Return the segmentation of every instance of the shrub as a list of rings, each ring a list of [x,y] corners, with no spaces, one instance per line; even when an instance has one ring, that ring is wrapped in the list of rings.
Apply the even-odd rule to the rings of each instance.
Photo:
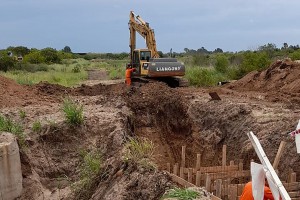
[[[0,116],[0,131],[4,131],[9,132],[17,136],[18,139],[21,145],[22,146],[23,146],[25,141],[25,137],[23,133],[23,129],[21,125],[13,121],[12,120],[1,115]]]
[[[83,123],[83,106],[81,105],[79,105],[70,99],[68,98],[66,98],[63,103],[63,111],[65,115],[67,122],[72,125],[79,125]]]
[[[226,78],[225,76],[219,73],[212,69],[203,68],[199,67],[190,67],[192,68],[187,68],[186,75],[186,77],[191,85],[198,86],[212,86],[217,84],[217,82],[225,80]]]
[[[26,115],[26,112],[23,110],[19,110],[19,115],[21,119],[25,119]]]
[[[267,53],[263,52],[247,52],[243,54],[243,58],[242,62],[240,66],[239,74],[239,78],[252,71],[257,70],[259,71],[264,69],[268,67],[270,65],[271,61],[268,56]]]
[[[12,57],[5,55],[0,55],[0,70],[5,72],[11,69],[15,69],[14,68],[16,65],[16,60]]]
[[[172,189],[167,192],[167,194],[165,194],[162,198],[162,199],[175,198],[179,200],[191,200],[196,199],[199,195],[199,193],[195,191],[184,188],[183,189],[179,188],[174,188],[176,189]]]
[[[83,164],[82,162],[80,173],[81,179],[89,179],[94,175],[98,174],[100,170],[101,164],[101,156],[99,152],[88,152],[84,151],[80,153],[83,158]]]
[[[137,164],[143,167],[150,169],[154,169],[156,166],[151,161],[154,151],[154,143],[146,138],[140,138],[134,139],[136,138],[130,138],[128,142],[126,143],[125,148],[126,149],[125,154],[125,161],[129,161],[133,163],[133,164]]]
[[[45,63],[49,64],[54,63],[60,63],[62,60],[60,56],[59,57],[59,53],[54,49],[49,47],[47,48],[45,48],[40,51],[41,55],[45,58]]]
[[[35,121],[33,124],[32,129],[34,132],[38,132],[41,131],[41,127],[42,129],[40,121]]]
[[[193,58],[193,65],[198,66],[208,66],[209,64],[209,55],[201,54],[197,54],[199,55],[194,55]]]
[[[75,66],[74,67],[72,70],[73,73],[78,73],[82,70],[80,70],[81,65],[79,64],[78,64]]]
[[[93,193],[93,188],[92,188],[95,183],[95,176],[99,174],[101,170],[101,156],[99,152],[93,152],[81,151],[80,154],[82,158],[82,163],[80,167],[80,180],[72,185],[71,187],[75,195],[75,199],[81,199],[79,200],[86,199],[90,199]]]
[[[229,66],[229,62],[226,56],[222,55],[220,55],[216,57],[215,69],[219,72],[224,73],[226,73],[228,69]]]
[[[32,51],[28,54],[23,57],[25,58],[23,58],[25,62],[28,62],[34,64],[38,64],[43,63],[45,62],[45,58],[39,51],[35,50],[33,51]]]
[[[300,50],[298,50],[296,51],[292,53],[291,53],[289,57],[293,60],[300,60]]]

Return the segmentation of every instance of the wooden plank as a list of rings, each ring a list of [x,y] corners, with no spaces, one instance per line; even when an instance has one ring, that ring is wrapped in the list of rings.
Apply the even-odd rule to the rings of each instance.
[[[223,145],[222,152],[222,166],[225,167],[226,165],[226,150],[227,146],[225,145]]]
[[[214,173],[221,172],[236,171],[238,170],[238,166],[237,165],[234,165],[230,166],[224,166],[226,167],[220,166],[204,167],[200,167],[201,174],[202,173]],[[188,168],[184,168],[184,173],[187,174],[188,172]],[[196,169],[194,167],[193,169],[193,173],[196,173]]]
[[[185,168],[181,167],[180,168],[180,177],[184,179],[184,171],[183,173],[184,170],[183,169]]]
[[[194,184],[190,183],[187,181],[173,174],[169,174],[173,182],[174,181],[176,183],[177,183],[182,186],[187,187],[196,187]]]
[[[197,171],[196,176],[196,186],[200,187],[201,185],[199,184],[201,184],[200,180],[201,182],[201,172],[199,171]]]
[[[289,196],[292,198],[297,198],[295,197],[299,198],[298,197],[300,198],[300,192],[298,191],[296,192],[288,192]]]
[[[283,151],[286,145],[286,142],[285,141],[281,141],[280,145],[275,158],[273,164],[273,168],[276,170],[278,167],[279,162],[281,157],[283,153]]]
[[[243,170],[243,160],[240,160],[238,166],[238,170],[241,171]]]
[[[250,177],[251,173],[250,174],[250,170],[245,170],[243,171],[232,171],[224,173],[211,173],[209,174],[212,180],[221,179],[233,178],[246,177]]]
[[[214,200],[221,200],[223,199],[216,197],[218,196],[212,195],[211,194],[211,199]]]
[[[201,166],[201,154],[197,154],[196,167],[195,168],[197,172],[200,168]]]
[[[241,195],[244,188],[246,184],[237,184],[237,195],[240,196]]]
[[[185,162],[186,150],[186,146],[182,146],[182,152],[181,159],[182,157],[181,163],[181,167],[185,167]]]
[[[296,182],[296,173],[294,171],[292,174],[291,172],[290,181],[291,183]]]
[[[188,175],[188,182],[192,183],[192,173],[193,169],[191,168],[189,168]]]
[[[173,175],[174,173],[177,177],[178,173],[178,163],[175,163],[174,167],[173,168]]]
[[[237,185],[234,185],[230,184],[228,188],[228,199],[231,200],[237,200]]]
[[[205,174],[206,178],[205,179],[205,187],[208,192],[211,192],[211,179],[209,174]]]
[[[169,163],[167,163],[167,170],[170,174],[171,172],[171,164]]]
[[[284,200],[288,200],[292,199],[289,196],[289,195],[284,187],[281,182],[273,167],[270,162],[263,149],[258,139],[253,133],[254,132],[249,132],[251,133],[247,133],[248,136],[255,150],[255,151],[259,158],[263,166],[268,170],[269,170],[270,174],[279,190],[281,198]]]
[[[216,196],[221,198],[222,196],[221,197],[222,193],[222,180],[221,179],[217,179],[216,182]]]
[[[223,180],[222,188],[222,192],[221,197],[224,199],[225,196],[228,195],[228,187],[229,183],[227,179],[225,180]]]
[[[300,191],[300,182],[296,182],[292,183],[283,183],[283,184],[287,191]]]

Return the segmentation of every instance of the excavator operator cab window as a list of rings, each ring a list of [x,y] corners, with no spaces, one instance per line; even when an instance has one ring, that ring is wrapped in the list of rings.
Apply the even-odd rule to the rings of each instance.
[[[149,60],[151,56],[151,52],[149,51],[141,51],[140,54],[140,59],[143,60],[147,60],[149,63]]]

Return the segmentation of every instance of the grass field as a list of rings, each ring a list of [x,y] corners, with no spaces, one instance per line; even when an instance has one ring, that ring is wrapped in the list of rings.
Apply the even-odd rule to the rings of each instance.
[[[103,68],[108,71],[108,75],[110,79],[114,79],[123,78],[125,71],[125,64],[128,62],[125,60],[103,60],[89,61],[82,59],[72,59],[68,60],[64,60],[61,64],[43,65],[43,67],[35,66],[38,70],[33,72],[30,72],[24,69],[20,70],[15,70],[6,72],[0,72],[0,75],[10,78],[14,80],[18,83],[24,85],[29,85],[36,84],[42,81],[46,81],[53,84],[59,84],[65,86],[75,86],[81,83],[82,81],[87,80],[87,69]]]

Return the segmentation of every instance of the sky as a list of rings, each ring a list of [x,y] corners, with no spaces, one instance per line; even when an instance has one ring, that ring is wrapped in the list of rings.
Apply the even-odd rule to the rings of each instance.
[[[40,49],[50,47],[60,50],[67,46],[74,52],[116,53],[123,52],[129,52],[129,31],[128,27],[129,13],[132,10],[150,24],[150,28],[154,29],[158,50],[168,53],[172,47],[173,52],[183,52],[185,48],[196,50],[204,46],[209,51],[218,48],[228,51],[255,50],[260,46],[269,43],[273,43],[278,47],[282,47],[284,42],[290,45],[300,44],[300,28],[299,24],[300,14],[300,0],[294,0],[186,0],[154,0],[148,1],[140,0],[20,0],[1,0],[0,9],[0,49],[5,49],[10,46],[23,46]],[[146,48],[144,40],[138,36],[137,48]]]

